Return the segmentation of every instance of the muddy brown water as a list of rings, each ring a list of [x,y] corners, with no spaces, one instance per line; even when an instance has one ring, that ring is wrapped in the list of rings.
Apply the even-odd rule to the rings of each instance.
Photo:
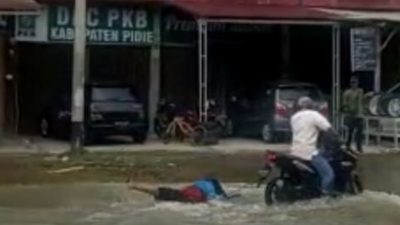
[[[156,203],[148,196],[135,192],[131,192],[122,184],[94,184],[87,184],[49,185],[37,186],[6,186],[0,187],[0,224],[13,225],[89,225],[93,224],[100,225],[151,225],[155,224],[176,225],[197,224],[201,225],[222,224],[246,224],[259,225],[263,224],[280,225],[367,225],[397,225],[400,220],[400,197],[377,192],[366,192],[358,196],[346,197],[336,200],[322,199],[297,203],[293,205],[283,205],[271,207],[265,206],[263,202],[263,189],[257,189],[251,184],[233,184],[228,186],[228,190],[242,193],[242,197],[228,201],[215,201],[205,204],[194,205],[177,203]]]

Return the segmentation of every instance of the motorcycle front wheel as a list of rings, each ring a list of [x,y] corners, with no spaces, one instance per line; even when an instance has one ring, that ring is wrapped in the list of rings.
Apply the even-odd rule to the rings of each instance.
[[[290,203],[294,201],[292,194],[293,187],[290,183],[282,178],[279,177],[272,180],[266,185],[264,195],[265,203],[268,205],[287,203]]]

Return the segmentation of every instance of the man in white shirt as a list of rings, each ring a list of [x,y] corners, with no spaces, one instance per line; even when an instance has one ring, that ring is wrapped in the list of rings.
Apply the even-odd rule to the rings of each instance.
[[[332,193],[333,189],[334,173],[332,168],[329,163],[320,153],[317,148],[317,142],[320,131],[328,131],[332,129],[332,127],[328,120],[318,112],[312,109],[313,101],[308,97],[301,97],[298,102],[300,110],[291,117],[292,141],[291,154],[305,160],[310,161],[313,166],[321,178],[321,186],[323,193],[328,194]]]

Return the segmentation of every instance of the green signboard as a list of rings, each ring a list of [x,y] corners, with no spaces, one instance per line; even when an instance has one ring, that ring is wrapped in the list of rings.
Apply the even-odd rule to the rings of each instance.
[[[147,10],[142,8],[116,8],[92,7],[87,9],[87,41],[90,43],[127,44],[152,44],[155,40],[153,33],[153,17],[154,15]],[[71,7],[65,6],[50,6],[48,13],[48,40],[51,41],[62,42],[71,41],[74,39],[73,16],[73,11]]]

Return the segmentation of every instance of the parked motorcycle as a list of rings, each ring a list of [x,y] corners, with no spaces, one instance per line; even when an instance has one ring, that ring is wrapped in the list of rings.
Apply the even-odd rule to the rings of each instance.
[[[263,169],[259,171],[259,180],[258,187],[264,182],[266,185],[264,194],[265,204],[270,205],[280,203],[292,203],[296,201],[318,198],[322,196],[320,185],[320,178],[315,170],[308,161],[303,160],[287,154],[267,151],[265,155],[265,164]],[[353,151],[339,148],[330,159],[330,163],[335,173],[334,187],[336,192],[344,194],[357,194],[363,191],[362,185],[356,171],[357,157]]]
[[[175,116],[177,110],[175,104],[164,100],[161,100],[158,105],[157,110],[156,116],[154,119],[154,130],[156,134],[159,138],[161,138],[165,132],[169,124],[171,123]]]
[[[232,121],[230,119],[226,114],[222,112],[221,108],[218,105],[215,100],[211,99],[209,104],[208,113],[208,122],[217,125],[215,126],[219,131],[219,136],[222,137],[228,137],[232,135],[233,131],[232,125]]]

